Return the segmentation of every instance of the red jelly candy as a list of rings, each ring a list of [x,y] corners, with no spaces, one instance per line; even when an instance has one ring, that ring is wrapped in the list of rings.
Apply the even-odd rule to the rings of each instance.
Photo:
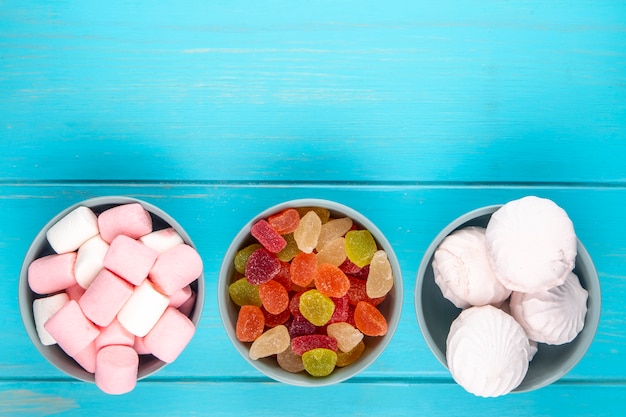
[[[282,324],[288,323],[287,322],[291,316],[291,315],[288,309],[285,310],[278,314],[270,314],[262,305],[261,310],[264,314],[265,322],[265,326],[268,328],[272,328]]]
[[[349,300],[350,304],[355,306],[361,301],[365,301],[369,303],[374,306],[379,305],[385,298],[385,296],[373,299],[367,296],[366,289],[366,281],[355,278],[351,276],[348,276],[350,287],[347,293]]]
[[[287,326],[290,337],[294,338],[299,336],[310,335],[316,332],[317,327],[306,319],[303,315],[295,315],[291,321]]]
[[[384,336],[387,332],[388,325],[385,318],[376,307],[365,301],[360,301],[356,306],[354,314],[354,320],[357,328],[364,334],[368,336]]]
[[[275,254],[269,252],[264,248],[260,248],[256,250],[249,256],[245,271],[246,278],[251,285],[259,285],[269,281],[273,278],[280,272],[281,266],[280,260],[276,256]]]
[[[275,230],[271,226],[265,219],[261,219],[252,226],[250,232],[259,242],[264,247],[269,251],[273,253],[279,253],[287,244],[286,240]]]
[[[317,258],[315,253],[306,253],[302,252],[295,256],[291,262],[290,271],[291,279],[294,284],[302,287],[306,287],[314,280],[317,270]]]
[[[336,352],[338,348],[337,347],[337,340],[329,336],[325,335],[315,334],[310,335],[300,336],[291,339],[291,347],[292,351],[298,355],[301,355],[306,352],[313,349],[320,348],[325,348]]]
[[[281,284],[274,280],[271,280],[263,284],[259,285],[258,290],[264,308],[271,314],[279,314],[286,310],[289,304],[289,296],[287,291]]]
[[[349,304],[348,309],[348,317],[346,320],[346,322],[356,328],[356,324],[354,320],[354,313],[356,308],[355,305]]]
[[[293,286],[293,282],[291,281],[290,270],[290,263],[281,261],[281,266],[280,270],[277,275],[273,279],[273,281],[279,282],[288,292],[292,290]]]
[[[314,279],[316,288],[323,294],[332,297],[343,297],[348,291],[350,287],[350,282],[347,276],[336,266],[329,264],[320,264],[317,268],[317,272]]]
[[[327,324],[342,322],[347,322],[349,315],[349,298],[347,294],[340,298],[330,298],[335,304],[335,308],[334,312]]]
[[[358,266],[352,262],[347,258],[345,260],[339,267],[345,274],[350,275],[354,275],[358,273],[359,273],[362,268]]]
[[[260,308],[252,305],[243,305],[239,311],[238,318],[236,325],[236,336],[239,341],[244,342],[251,342],[257,339],[263,332],[265,325],[265,318],[263,313]]]
[[[269,217],[267,221],[272,227],[276,232],[282,235],[290,233],[296,230],[299,224],[300,220],[300,215],[296,209],[291,208],[282,211]]]
[[[294,294],[291,299],[289,303],[289,307],[288,308],[290,312],[294,317],[300,315],[301,315],[300,309],[299,308],[300,298],[303,293],[307,291],[305,289]]]

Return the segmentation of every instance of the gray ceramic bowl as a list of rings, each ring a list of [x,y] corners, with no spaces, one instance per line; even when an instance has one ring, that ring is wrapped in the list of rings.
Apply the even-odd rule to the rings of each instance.
[[[585,354],[595,335],[599,323],[601,304],[601,295],[598,276],[589,254],[580,241],[578,241],[576,263],[574,271],[578,276],[582,286],[588,291],[587,311],[584,328],[572,342],[562,345],[538,344],[538,351],[531,362],[525,380],[511,392],[525,392],[535,390],[550,384],[563,376],[573,368]],[[461,311],[443,296],[434,279],[432,264],[434,253],[441,241],[452,232],[463,227],[472,226],[486,227],[492,215],[502,205],[494,205],[472,211],[458,218],[443,229],[431,244],[423,257],[417,276],[415,292],[415,305],[418,322],[422,333],[430,349],[440,362],[447,367],[446,356],[446,341],[451,324]]]
[[[366,369],[384,350],[391,340],[400,318],[402,308],[403,290],[401,273],[398,261],[390,244],[378,228],[362,214],[348,207],[332,201],[316,199],[302,199],[284,202],[269,208],[260,213],[248,222],[235,237],[225,255],[219,275],[218,286],[218,301],[221,318],[225,329],[231,341],[243,358],[259,371],[272,379],[288,384],[298,386],[322,386],[334,384],[348,379]],[[391,265],[394,277],[394,285],[384,302],[377,306],[388,322],[388,330],[386,336],[370,338],[366,336],[365,341],[366,349],[361,357],[354,363],[342,368],[337,368],[329,375],[325,377],[312,377],[305,372],[295,373],[290,373],[282,369],[273,357],[256,360],[251,360],[248,355],[250,343],[241,343],[236,337],[235,331],[238,313],[238,308],[231,300],[228,291],[228,286],[232,282],[235,271],[233,260],[237,251],[255,241],[250,234],[250,228],[257,221],[278,212],[291,207],[322,207],[330,210],[331,217],[349,217],[357,224],[370,231],[380,248],[386,251]]]
[[[118,205],[132,203],[139,203],[151,214],[154,230],[172,227],[177,231],[186,243],[195,248],[191,239],[182,227],[170,216],[162,210],[146,202],[128,197],[108,196],[86,200],[73,205],[60,212],[45,225],[34,239],[25,257],[20,274],[19,285],[19,303],[21,316],[26,330],[32,342],[39,352],[53,365],[61,371],[77,379],[88,382],[94,382],[94,375],[86,371],[62,350],[58,345],[46,346],[40,342],[35,326],[32,308],[33,301],[37,298],[42,296],[35,293],[29,288],[27,277],[28,266],[36,259],[54,253],[46,238],[46,231],[63,217],[78,207],[83,206],[89,207],[97,214],[107,209]],[[197,295],[196,302],[191,314],[190,319],[197,327],[202,311],[205,293],[204,273],[190,285]],[[144,378],[154,373],[167,364],[151,355],[140,355],[140,360],[138,372],[138,379]]]

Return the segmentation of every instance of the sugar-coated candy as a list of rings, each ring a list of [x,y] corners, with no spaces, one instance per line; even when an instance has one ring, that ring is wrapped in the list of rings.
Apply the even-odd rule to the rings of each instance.
[[[151,353],[159,359],[167,363],[171,363],[179,356],[190,341],[195,332],[195,326],[186,316],[173,307],[168,307],[155,325],[144,338],[144,343]]]
[[[52,337],[67,354],[72,357],[82,350],[95,340],[100,331],[83,313],[76,301],[70,300],[44,323],[44,327]]]
[[[345,322],[337,322],[339,323],[334,323],[327,326],[327,334],[336,340],[338,349],[344,352],[348,352],[355,348],[357,344],[363,340],[364,335],[357,329]]]
[[[249,356],[252,360],[256,360],[260,358],[278,354],[290,347],[290,337],[286,326],[282,325],[279,325],[266,331],[253,342],[249,351]]]
[[[251,305],[259,307],[262,305],[262,301],[259,295],[258,286],[250,284],[246,278],[241,278],[229,285],[228,289],[231,300],[238,306]]]
[[[393,286],[393,275],[390,262],[389,261],[386,252],[383,250],[377,250],[373,256],[370,265],[369,273],[366,284],[366,292],[369,298],[378,298],[383,297],[390,291]]]
[[[125,235],[118,235],[112,241],[103,261],[103,266],[134,285],[140,285],[147,276],[156,261],[158,254],[155,250],[149,248],[140,242]]]
[[[33,300],[33,316],[37,333],[42,344],[46,346],[57,344],[54,339],[44,327],[44,323],[66,304],[69,300],[67,293],[59,293],[57,294]]]
[[[360,267],[362,267],[369,264],[377,248],[376,242],[371,234],[368,230],[351,230],[345,234],[346,243],[345,241],[347,257],[355,264]]]
[[[242,249],[237,252],[234,259],[234,263],[236,271],[242,274],[245,274],[246,265],[249,257],[253,252],[262,247],[258,242],[253,244],[249,245]]]
[[[290,336],[292,338],[300,336],[309,335],[315,333],[318,328],[303,316],[299,314],[293,316],[291,322],[287,325]]]
[[[160,291],[167,295],[171,295],[177,291],[193,282],[202,274],[203,264],[201,257],[195,249],[187,244],[179,244],[159,255],[149,273],[149,277],[155,286]]]
[[[286,240],[286,245],[281,251],[277,253],[277,257],[282,261],[286,262],[290,262],[297,254],[301,252],[296,243],[293,233],[290,233],[282,236]]]
[[[273,253],[278,253],[285,247],[287,243],[285,239],[275,230],[272,227],[265,219],[261,219],[252,226],[250,230],[251,235],[256,238],[259,243],[269,251]]]
[[[386,320],[380,311],[374,306],[364,301],[360,301],[356,306],[354,314],[354,318],[356,326],[362,333],[368,336],[384,336],[387,332],[388,325]]]
[[[329,320],[327,324],[330,324],[340,322],[344,322],[348,320],[350,311],[349,310],[350,305],[349,302],[349,298],[347,294],[342,297],[330,297],[334,304],[335,308],[333,314]]]
[[[339,237],[343,237],[353,226],[353,221],[347,217],[336,219],[330,220],[322,225],[318,239],[318,242],[315,249],[319,252],[330,242],[334,240]]]
[[[301,295],[307,291],[309,290],[300,290],[293,294],[290,300],[289,307],[288,307],[291,313],[294,317],[298,315],[301,315],[300,308],[300,299]]]
[[[304,366],[302,360],[302,356],[294,353],[290,347],[284,351],[277,354],[277,361],[280,367],[285,370],[291,373],[296,373],[300,372],[304,370]]]
[[[248,282],[254,285],[258,285],[269,281],[275,277],[281,270],[281,264],[279,259],[272,253],[261,247],[253,252],[249,257],[246,264],[245,275]]]
[[[289,293],[293,288],[293,283],[291,280],[290,267],[290,263],[281,261],[281,266],[280,270],[272,280],[281,284]]]
[[[96,385],[104,392],[108,394],[118,395],[132,391],[136,385],[137,379],[139,360],[137,352],[132,347],[119,345],[105,346],[99,351],[96,358],[95,381]]]
[[[167,228],[154,231],[146,235],[140,237],[139,239],[143,244],[156,251],[160,254],[163,253],[177,245],[184,243],[184,241],[180,234],[171,227]]]
[[[331,318],[335,308],[333,301],[327,296],[326,296],[316,289],[312,289],[307,291],[300,296],[299,307],[301,314],[312,323],[317,326],[324,326]]]
[[[296,337],[291,339],[291,348],[294,353],[301,355],[307,351],[318,348],[324,348],[337,351],[338,345],[337,340],[334,338],[326,335],[318,334],[313,334],[309,335],[305,335]]]
[[[319,292],[330,297],[343,297],[348,291],[350,287],[350,282],[347,276],[336,266],[329,264],[320,264],[317,268],[317,272],[314,279],[315,285]]]
[[[27,275],[28,284],[32,291],[38,294],[50,294],[68,288],[76,283],[74,272],[76,257],[76,252],[68,252],[70,253],[48,255],[37,259],[30,264],[28,268]]]
[[[300,216],[300,218],[304,217],[307,213],[312,211],[316,213],[316,214],[320,219],[323,224],[329,221],[330,217],[330,212],[328,209],[321,207],[298,207],[296,209]]]
[[[282,235],[291,233],[296,230],[299,224],[300,219],[300,215],[297,210],[292,208],[289,208],[273,215],[269,216],[267,221],[276,232]]]
[[[317,272],[317,258],[315,253],[309,253],[301,252],[293,258],[290,267],[290,275],[293,283],[301,287],[307,287],[314,279]]]
[[[66,215],[55,224],[49,228],[46,234],[47,239],[53,249],[57,253],[66,253],[75,251],[85,242],[99,233],[97,217],[93,211],[89,208],[81,205]]]
[[[301,219],[297,228],[294,232],[294,238],[298,247],[302,252],[311,253],[316,247],[322,224],[320,217],[313,211],[308,211]]]
[[[337,353],[337,360],[336,367],[344,367],[349,365],[353,363],[360,358],[363,353],[365,349],[365,345],[362,339],[353,349],[347,352],[339,351]]]
[[[347,257],[342,264],[338,266],[345,274],[354,276],[359,278],[358,274],[359,275],[363,268],[360,267],[351,262]],[[361,279],[365,279],[368,277],[366,276]],[[369,266],[364,267],[365,268]]]
[[[129,331],[135,335],[141,337],[145,336],[152,328],[169,305],[169,297],[156,290],[149,280],[144,280],[143,283],[135,288],[131,296],[119,312],[117,317],[121,324]]]
[[[243,305],[239,311],[236,326],[236,335],[238,340],[242,342],[252,342],[258,338],[262,334],[265,327],[265,316],[259,307],[248,305]]]
[[[345,260],[347,258],[345,246],[345,238],[339,237],[329,242],[318,252],[317,257],[319,264],[323,263],[327,263],[339,267]]]
[[[122,234],[134,239],[138,238],[152,232],[152,219],[149,212],[139,203],[130,203],[116,206],[102,212],[98,217],[98,225],[101,236],[109,245],[115,237]]]
[[[303,365],[306,371],[311,375],[317,377],[323,377],[329,375],[334,370],[337,360],[337,353],[332,350],[323,348],[318,348],[305,352],[302,356]]]
[[[133,285],[113,273],[107,269],[102,269],[93,282],[85,292],[78,302],[86,317],[99,326],[104,327],[108,326],[115,318],[118,313],[133,293],[134,289]]]
[[[361,280],[353,277],[354,276],[348,276],[350,283],[350,287],[347,293],[349,300],[350,304],[356,306],[359,301],[365,301],[375,306],[379,305],[386,298],[385,296],[373,299],[367,296],[366,285],[366,281]]]
[[[264,307],[268,312],[275,315],[281,313],[287,309],[289,302],[289,296],[286,289],[279,283],[274,280],[272,280],[260,285],[259,286],[258,291]]]
[[[83,288],[87,289],[104,266],[103,264],[104,258],[109,248],[109,244],[104,241],[98,234],[85,242],[78,248],[75,266],[75,278],[77,283]]]
[[[270,328],[280,325],[286,324],[289,319],[291,315],[288,309],[286,309],[281,312],[277,314],[273,314],[269,312],[261,305],[261,309],[264,315],[265,319],[265,327]]]

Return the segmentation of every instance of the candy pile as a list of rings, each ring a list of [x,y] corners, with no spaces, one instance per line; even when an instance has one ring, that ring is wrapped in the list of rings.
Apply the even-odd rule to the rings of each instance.
[[[252,225],[250,232],[256,241],[239,250],[234,259],[235,273],[228,289],[231,299],[239,308],[235,337],[241,342],[251,343],[248,356],[253,360],[275,356],[278,364],[284,370],[294,373],[305,371],[312,376],[321,377],[331,374],[336,367],[345,367],[355,362],[365,350],[367,337],[384,336],[387,332],[387,322],[377,306],[384,301],[394,282],[391,265],[384,250],[379,249],[369,230],[360,229],[349,217],[332,218],[329,210],[317,207],[305,208],[288,208],[259,221]]]
[[[559,345],[571,342],[583,328],[587,307],[588,294],[573,271],[575,264],[577,240],[572,223],[565,211],[550,200],[530,196],[507,203],[494,213],[485,228],[472,226],[457,230],[444,239],[435,252],[432,264],[435,280],[445,297],[463,311],[452,324],[448,335],[446,358],[454,379],[468,391],[478,396],[493,397],[506,394],[517,387],[523,380],[539,343]]]
[[[98,217],[89,207],[81,206],[70,212],[48,230],[46,237],[55,253],[37,259],[30,264],[28,270],[28,282],[32,291],[43,296],[33,301],[33,311],[36,330],[43,345],[57,344],[88,372],[95,374],[95,382],[102,391],[111,394],[121,394],[131,391],[136,385],[140,355],[152,355],[167,363],[174,361],[191,339],[195,331],[195,326],[188,317],[194,308],[196,296],[190,285],[202,274],[202,261],[195,249],[184,243],[180,235],[171,228],[154,230],[150,214],[138,202],[113,207],[104,211]]]

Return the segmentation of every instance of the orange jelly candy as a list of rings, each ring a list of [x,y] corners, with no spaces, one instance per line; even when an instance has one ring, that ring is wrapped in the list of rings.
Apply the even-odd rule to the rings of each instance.
[[[329,264],[320,264],[317,268],[317,272],[314,279],[316,288],[323,294],[332,297],[339,298],[345,296],[350,287],[350,282],[347,276],[336,266]]]
[[[306,287],[314,280],[317,270],[317,257],[315,253],[306,253],[302,252],[295,256],[291,262],[290,271],[291,279],[293,283],[301,287]]]
[[[258,288],[260,297],[264,308],[270,313],[276,315],[286,310],[289,304],[289,296],[287,291],[279,282],[272,280],[258,286]]]
[[[368,336],[382,336],[386,334],[388,326],[386,320],[380,311],[376,307],[365,301],[360,301],[356,306],[354,314],[354,320],[357,328],[364,334]]]
[[[244,305],[240,309],[236,326],[236,335],[238,340],[242,342],[251,342],[257,339],[263,332],[265,325],[265,318],[262,310],[258,307],[251,305]]]
[[[297,210],[292,208],[289,208],[271,216],[267,220],[271,227],[277,232],[282,235],[290,233],[296,230],[299,224],[300,220],[300,216]]]

